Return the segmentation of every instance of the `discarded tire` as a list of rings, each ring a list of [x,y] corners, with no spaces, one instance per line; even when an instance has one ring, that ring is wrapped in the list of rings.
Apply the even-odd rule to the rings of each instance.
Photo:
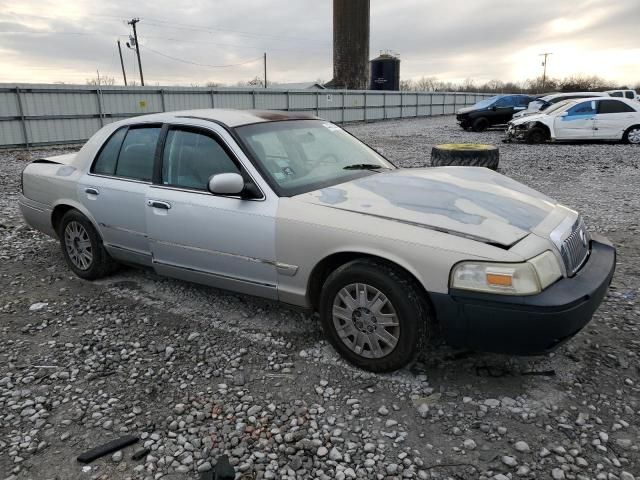
[[[499,152],[498,148],[492,145],[478,144],[443,144],[432,147],[431,156],[431,166],[469,166],[484,167],[496,170],[499,163]]]

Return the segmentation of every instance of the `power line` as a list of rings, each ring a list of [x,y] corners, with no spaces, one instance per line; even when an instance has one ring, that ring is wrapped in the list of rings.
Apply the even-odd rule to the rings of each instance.
[[[153,49],[147,46],[143,46],[144,49],[154,53],[161,56],[180,62],[194,65],[199,66],[214,68],[225,68],[243,65],[255,62],[263,59],[263,56],[258,57],[253,59],[237,63],[231,64],[217,65],[205,64],[191,61],[180,58],[175,57],[163,53]]]
[[[243,36],[246,36],[260,38],[269,38],[286,41],[294,40],[325,45],[330,45],[330,42],[317,41],[298,36],[284,35],[279,35],[263,34],[216,27],[211,27],[168,21],[147,17],[145,17],[145,24],[163,28],[172,28],[206,32],[211,33],[225,32]]]

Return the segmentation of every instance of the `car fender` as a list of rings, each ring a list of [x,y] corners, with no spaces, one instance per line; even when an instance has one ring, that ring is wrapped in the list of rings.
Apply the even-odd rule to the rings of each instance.
[[[71,207],[81,212],[92,224],[102,237],[102,232],[100,227],[93,216],[87,208],[82,204],[76,200],[71,198],[63,198],[56,200],[52,206],[52,226],[53,224],[53,215],[56,211],[56,207],[65,206]]]

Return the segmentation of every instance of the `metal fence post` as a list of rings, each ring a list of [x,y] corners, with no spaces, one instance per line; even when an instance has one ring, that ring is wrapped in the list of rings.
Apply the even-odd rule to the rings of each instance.
[[[28,139],[26,124],[23,106],[19,87],[16,86],[16,92],[18,107],[21,123],[24,139],[25,144],[27,149],[31,148],[30,147]]]
[[[100,121],[101,126],[105,126],[104,118],[104,114],[102,96],[102,92],[100,88],[98,88],[100,87],[96,88],[96,93],[98,105],[98,110]]]
[[[346,101],[346,91],[345,93],[344,91],[340,93],[342,100],[342,122],[344,125],[345,121]]]
[[[404,107],[404,93],[402,92],[400,92],[400,117],[398,118],[404,118]]]
[[[215,92],[213,88],[210,91],[211,104],[211,108],[215,108]]]
[[[387,109],[386,104],[387,106],[387,95],[385,90],[383,93],[383,119],[387,119]]]
[[[319,117],[319,111],[320,95],[317,91],[316,93],[316,116]]]
[[[159,91],[161,98],[161,104],[162,112],[165,112],[166,110],[165,97],[165,93],[164,89],[162,89]]]
[[[364,95],[364,110],[363,115],[364,121],[366,124],[367,120],[367,93],[365,90]]]
[[[255,109],[256,109],[256,92],[254,89],[252,92],[252,108]]]
[[[290,92],[288,89],[286,92],[286,110],[289,111],[290,109],[291,100],[290,96]]]

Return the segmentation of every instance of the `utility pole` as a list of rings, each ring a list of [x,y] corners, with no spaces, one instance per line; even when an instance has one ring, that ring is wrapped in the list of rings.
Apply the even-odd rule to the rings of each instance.
[[[547,57],[553,53],[551,52],[545,52],[538,55],[544,57],[542,64],[543,68],[542,89],[544,93],[546,82],[546,77],[547,61]]]
[[[264,63],[264,87],[266,90],[267,86],[267,54],[265,51],[263,59]]]
[[[125,69],[123,59],[120,40],[118,38],[117,43],[122,71],[124,81],[124,85],[127,86],[127,81]]]
[[[132,26],[133,30],[135,46],[140,74],[141,86],[144,86],[144,82],[143,73],[141,62],[140,50],[137,36],[136,25],[140,20],[139,18],[134,18],[127,23]]]

